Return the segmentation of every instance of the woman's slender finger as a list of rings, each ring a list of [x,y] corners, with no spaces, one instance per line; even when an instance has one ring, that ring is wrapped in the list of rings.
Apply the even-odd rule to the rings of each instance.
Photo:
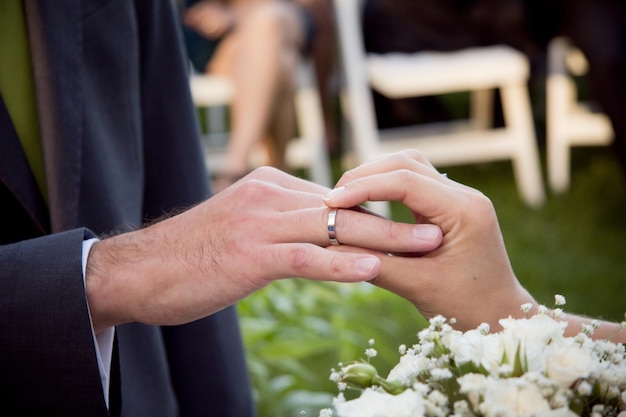
[[[345,186],[335,189],[324,197],[325,204],[330,207],[351,207],[367,201],[401,201],[413,211],[431,220],[441,213],[449,211],[451,204],[459,204],[461,200],[457,188],[453,182],[441,181],[436,178],[419,174],[409,170],[402,169],[355,179]]]
[[[445,179],[419,151],[411,149],[379,157],[366,162],[359,166],[344,173],[336,185],[337,188],[355,179],[399,169],[405,169],[441,180]]]

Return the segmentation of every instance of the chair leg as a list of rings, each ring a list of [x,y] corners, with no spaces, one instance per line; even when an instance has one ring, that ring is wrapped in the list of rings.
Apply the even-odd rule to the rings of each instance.
[[[494,90],[476,90],[471,93],[470,100],[470,120],[471,118],[473,128],[478,129],[487,129],[493,127],[493,106],[494,98],[493,96]]]
[[[576,101],[573,84],[566,75],[558,74],[553,74],[548,77],[546,86],[547,142],[547,165],[548,179],[550,186],[553,191],[558,193],[563,192],[569,188],[570,180],[570,147],[567,136],[567,114],[569,110],[568,104]]]
[[[551,189],[556,193],[561,193],[567,190],[570,184],[570,165],[569,161],[570,157],[570,149],[563,136],[557,136],[558,134],[553,133],[550,137],[547,143],[547,156],[548,178]]]
[[[532,115],[530,108],[530,102],[527,89],[524,85],[512,85],[501,88],[502,103],[505,122],[513,137],[512,161],[515,178],[522,199],[531,207],[539,207],[545,202],[545,196],[537,143],[535,138]]]

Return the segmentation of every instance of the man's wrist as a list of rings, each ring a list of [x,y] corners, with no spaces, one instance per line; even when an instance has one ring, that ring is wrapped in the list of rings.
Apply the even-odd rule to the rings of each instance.
[[[114,278],[114,264],[107,260],[110,256],[106,251],[111,247],[109,239],[105,239],[94,243],[91,247],[90,253],[85,266],[85,282],[87,301],[90,309],[93,327],[96,334],[107,328],[115,326],[124,322],[118,318],[119,311],[114,314],[115,309],[110,302],[114,297],[112,290]]]

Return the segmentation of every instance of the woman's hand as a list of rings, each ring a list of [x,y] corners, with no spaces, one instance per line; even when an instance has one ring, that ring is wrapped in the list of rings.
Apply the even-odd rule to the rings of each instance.
[[[471,188],[458,183],[442,175],[417,151],[409,150],[376,159],[345,173],[335,188],[325,199],[327,206],[346,208],[368,201],[401,201],[411,210],[417,223],[438,225],[443,233],[443,242],[439,247],[418,257],[381,256],[382,272],[371,282],[411,301],[426,318],[441,314],[449,319],[455,318],[459,329],[473,328],[482,322],[488,322],[494,330],[499,327],[497,320],[509,316],[521,316],[520,306],[526,302],[536,303],[517,281],[509,261],[493,205],[485,195]],[[354,251],[351,247],[341,246],[337,250]],[[381,240],[389,236],[382,235]]]

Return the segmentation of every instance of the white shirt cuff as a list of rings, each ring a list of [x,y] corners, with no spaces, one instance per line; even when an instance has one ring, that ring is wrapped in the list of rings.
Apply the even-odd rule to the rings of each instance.
[[[111,361],[115,327],[109,327],[96,335],[92,326],[92,331],[102,386],[104,397],[108,409],[109,406],[109,389]],[[83,241],[82,252],[82,265],[83,281],[85,278],[87,261],[92,245],[99,240],[95,238],[94,238]]]

